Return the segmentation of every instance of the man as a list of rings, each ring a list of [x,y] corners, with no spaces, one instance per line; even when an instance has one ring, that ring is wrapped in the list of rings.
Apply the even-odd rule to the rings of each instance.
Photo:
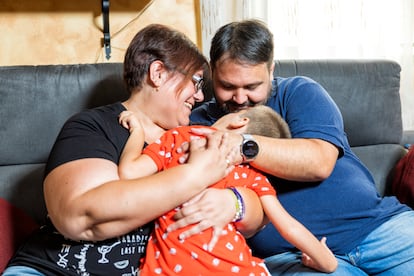
[[[351,150],[344,131],[342,117],[338,108],[325,90],[317,82],[305,77],[273,78],[273,36],[263,23],[253,20],[228,23],[219,29],[212,40],[210,58],[215,99],[192,111],[191,120],[197,123],[211,124],[224,114],[255,105],[266,104],[278,112],[288,123],[293,139],[278,139],[259,136],[255,135],[247,141],[236,135],[229,134],[229,140],[235,144],[242,144],[244,151],[239,161],[246,162],[270,175],[272,183],[278,191],[280,201],[287,211],[302,223],[318,238],[327,236],[327,245],[335,253],[338,260],[338,268],[334,275],[414,275],[414,212],[408,207],[399,203],[395,197],[379,198],[371,175]],[[300,253],[283,239],[270,223],[265,228],[248,240],[255,255],[266,259],[266,264],[273,275],[292,275],[296,273],[320,274],[300,264]]]

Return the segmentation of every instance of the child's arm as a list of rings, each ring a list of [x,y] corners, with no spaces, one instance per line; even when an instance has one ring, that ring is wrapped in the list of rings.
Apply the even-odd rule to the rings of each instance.
[[[320,241],[306,228],[286,211],[277,198],[277,197],[269,195],[259,197],[261,198],[262,205],[267,216],[282,236],[284,238],[290,243],[300,250],[304,254],[302,260],[303,264],[314,269],[327,273],[335,272],[337,265],[337,261],[330,249],[326,246],[324,238]]]
[[[120,114],[119,119],[120,124],[126,128],[130,130],[130,135],[125,146],[121,155],[119,164],[118,169],[119,175],[121,179],[132,179],[146,176],[151,175],[157,172],[157,167],[155,163],[149,156],[141,154],[144,146],[144,140],[145,136],[143,128],[139,120],[133,113],[128,111],[125,111]]]

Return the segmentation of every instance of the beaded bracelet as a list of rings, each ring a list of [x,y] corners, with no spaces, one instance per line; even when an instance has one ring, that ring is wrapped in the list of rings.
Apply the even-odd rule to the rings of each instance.
[[[232,191],[236,201],[236,212],[234,217],[232,221],[235,222],[237,222],[243,219],[245,215],[245,208],[244,201],[241,195],[237,190],[237,189],[233,187],[229,187],[228,189],[229,189]]]

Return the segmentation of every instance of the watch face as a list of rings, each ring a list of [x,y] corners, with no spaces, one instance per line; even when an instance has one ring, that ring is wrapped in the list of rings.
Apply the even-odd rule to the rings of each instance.
[[[243,155],[248,159],[255,158],[258,153],[259,149],[258,145],[255,141],[249,140],[243,144],[242,149]]]

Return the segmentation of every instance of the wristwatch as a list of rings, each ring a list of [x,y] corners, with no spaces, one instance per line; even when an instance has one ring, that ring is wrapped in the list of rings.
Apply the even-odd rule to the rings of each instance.
[[[258,154],[259,152],[259,146],[251,134],[241,134],[243,138],[243,139],[240,150],[241,154],[243,158],[243,163],[246,163],[254,160]]]

